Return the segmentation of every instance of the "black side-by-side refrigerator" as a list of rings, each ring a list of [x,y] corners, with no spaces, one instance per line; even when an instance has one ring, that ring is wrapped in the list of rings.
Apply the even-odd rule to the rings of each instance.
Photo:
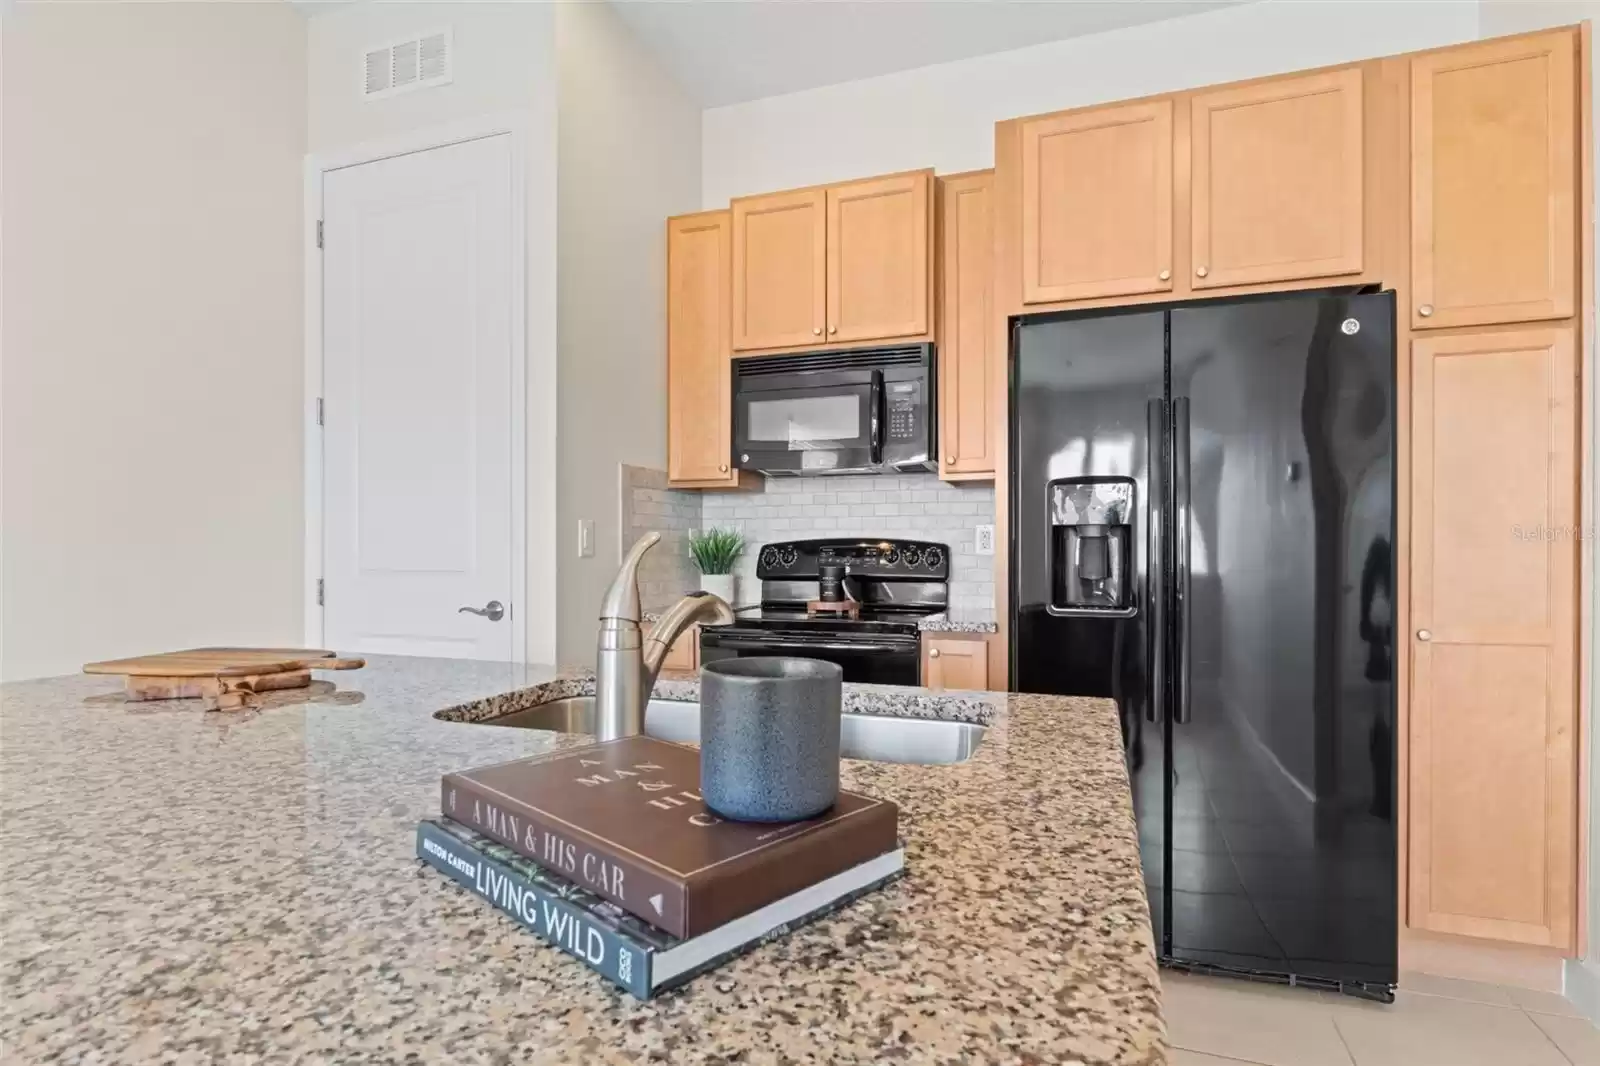
[[[1010,488],[1012,681],[1018,691],[1112,697],[1120,708],[1157,949],[1165,965],[1271,977],[1389,1000],[1397,968],[1394,574],[1395,339],[1393,293],[1317,292],[1017,320],[1012,335]]]

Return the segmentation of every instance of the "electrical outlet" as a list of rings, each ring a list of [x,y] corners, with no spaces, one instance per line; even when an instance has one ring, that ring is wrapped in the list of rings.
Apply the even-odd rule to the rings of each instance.
[[[975,543],[977,555],[992,556],[995,552],[995,527],[991,525],[978,525],[976,528]]]
[[[592,557],[594,553],[595,528],[593,520],[580,520],[578,534],[578,555],[583,558]]]

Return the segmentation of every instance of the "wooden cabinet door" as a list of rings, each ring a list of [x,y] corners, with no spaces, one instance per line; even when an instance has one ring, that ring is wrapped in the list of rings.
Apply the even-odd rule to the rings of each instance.
[[[993,391],[996,375],[992,360],[993,253],[991,211],[992,170],[940,179],[941,301],[938,358],[940,478],[994,477],[995,468]]]
[[[1415,928],[1567,949],[1574,947],[1577,866],[1576,609],[1577,436],[1573,332],[1562,328],[1414,339],[1412,349],[1412,626],[1397,647],[1411,651],[1409,924]]]
[[[1173,147],[1172,100],[1155,100],[1025,120],[1020,124],[1022,191],[1023,302],[1042,303],[1172,290]]]
[[[931,326],[933,252],[932,174],[931,170],[840,184],[826,189],[827,341],[863,341],[927,335]]]
[[[733,279],[733,348],[737,351],[822,344],[826,313],[826,197],[823,189],[809,189],[733,200],[732,205]]]
[[[1191,99],[1192,279],[1194,289],[1303,279],[1359,272],[1363,269],[1363,70],[1350,68],[1195,94]]]
[[[701,487],[737,483],[737,471],[731,471],[731,360],[730,341],[731,213],[725,210],[668,219],[667,316],[668,477],[670,482]]]
[[[923,633],[923,682],[925,687],[939,689],[988,690],[988,641],[980,636]]]
[[[1568,31],[1473,45],[1418,56],[1412,61],[1411,126],[1412,148],[1412,325],[1417,328],[1516,322],[1565,317],[1574,314],[1576,152],[1575,36]]]

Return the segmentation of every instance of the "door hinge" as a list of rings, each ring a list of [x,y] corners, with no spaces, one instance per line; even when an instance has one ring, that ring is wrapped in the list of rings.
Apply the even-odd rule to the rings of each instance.
[[[316,425],[321,426],[325,425],[324,400],[321,396],[316,399]]]
[[[320,578],[316,582],[316,602],[318,606],[325,606],[325,584],[324,579]]]
[[[319,219],[316,223],[316,247],[320,249],[324,248],[325,235],[324,230],[324,221]]]

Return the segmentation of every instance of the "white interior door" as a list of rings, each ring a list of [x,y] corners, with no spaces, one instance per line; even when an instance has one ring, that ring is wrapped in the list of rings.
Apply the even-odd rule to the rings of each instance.
[[[324,640],[339,651],[514,660],[514,598],[513,380],[515,292],[511,137],[496,136],[330,171],[323,178],[324,546]]]

